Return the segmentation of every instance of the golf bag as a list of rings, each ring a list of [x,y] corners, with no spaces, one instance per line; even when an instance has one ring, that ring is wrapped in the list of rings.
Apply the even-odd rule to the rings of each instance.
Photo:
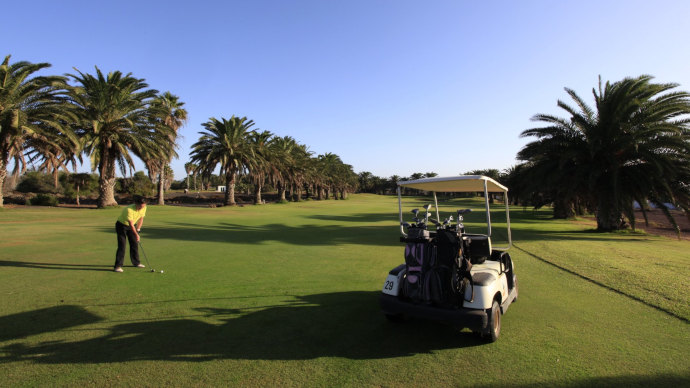
[[[472,265],[470,261],[461,254],[461,241],[456,232],[448,230],[439,230],[431,241],[425,242],[408,242],[405,249],[405,258],[407,275],[403,283],[404,295],[415,303],[424,303],[447,307],[462,306],[465,290],[468,285],[473,288],[473,283],[470,271]]]
[[[419,302],[424,299],[423,290],[423,282],[424,274],[429,265],[428,261],[431,251],[431,244],[424,242],[412,242],[406,244],[405,253],[405,258],[407,273],[405,280],[403,284],[404,290],[404,294],[414,302]]]
[[[464,301],[472,302],[474,297],[474,282],[471,274],[472,262],[464,254],[460,254],[458,258],[458,264],[455,271],[453,280],[456,302],[458,306],[462,306]],[[466,290],[468,286],[471,287],[471,294],[470,299],[466,299],[465,296]]]
[[[453,279],[457,266],[457,259],[459,255],[460,241],[456,233],[448,230],[439,230],[434,241],[433,253],[429,259],[429,267],[424,276],[424,297],[426,302],[441,306],[450,304],[455,300],[454,295]]]

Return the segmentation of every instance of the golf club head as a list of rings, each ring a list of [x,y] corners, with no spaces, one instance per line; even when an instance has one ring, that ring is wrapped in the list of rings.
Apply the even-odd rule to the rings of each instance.
[[[416,218],[419,211],[419,209],[415,209],[417,208],[411,210],[413,211],[411,211],[415,216]]]
[[[428,212],[431,207],[431,205],[429,204],[425,205],[422,207]]]

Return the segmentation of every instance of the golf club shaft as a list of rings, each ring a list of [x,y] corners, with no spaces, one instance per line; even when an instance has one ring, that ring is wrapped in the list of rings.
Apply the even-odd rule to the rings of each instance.
[[[141,249],[148,266],[150,269],[154,269],[150,266],[150,263],[148,259],[142,244],[140,240],[139,243],[139,245]]]

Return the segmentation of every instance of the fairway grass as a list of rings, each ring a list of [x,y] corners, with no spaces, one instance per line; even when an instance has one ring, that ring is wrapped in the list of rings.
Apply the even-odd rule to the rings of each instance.
[[[114,225],[120,209],[15,208],[0,211],[0,386],[497,386],[690,386],[690,348],[689,309],[690,243],[640,234],[590,233],[590,221],[553,221],[543,212],[514,210],[511,217],[516,248],[511,251],[520,285],[520,298],[504,316],[501,336],[496,343],[485,345],[470,333],[432,322],[412,321],[393,325],[380,314],[377,298],[388,270],[403,262],[402,245],[398,242],[397,198],[356,194],[346,201],[314,201],[246,207],[196,208],[149,206],[141,237],[152,266],[165,274],[130,267],[128,255],[124,274],[112,273],[116,244]],[[445,209],[480,206],[469,200],[449,204]],[[469,218],[468,227],[477,228],[478,219]]]

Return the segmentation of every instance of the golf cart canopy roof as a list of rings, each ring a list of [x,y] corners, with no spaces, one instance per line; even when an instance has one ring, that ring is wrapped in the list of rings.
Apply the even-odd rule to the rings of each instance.
[[[465,175],[463,176],[441,177],[426,178],[422,179],[398,182],[399,186],[412,188],[426,191],[441,192],[484,192],[484,185],[486,181],[486,187],[488,192],[507,192],[508,188],[502,185],[491,178],[479,175]]]

